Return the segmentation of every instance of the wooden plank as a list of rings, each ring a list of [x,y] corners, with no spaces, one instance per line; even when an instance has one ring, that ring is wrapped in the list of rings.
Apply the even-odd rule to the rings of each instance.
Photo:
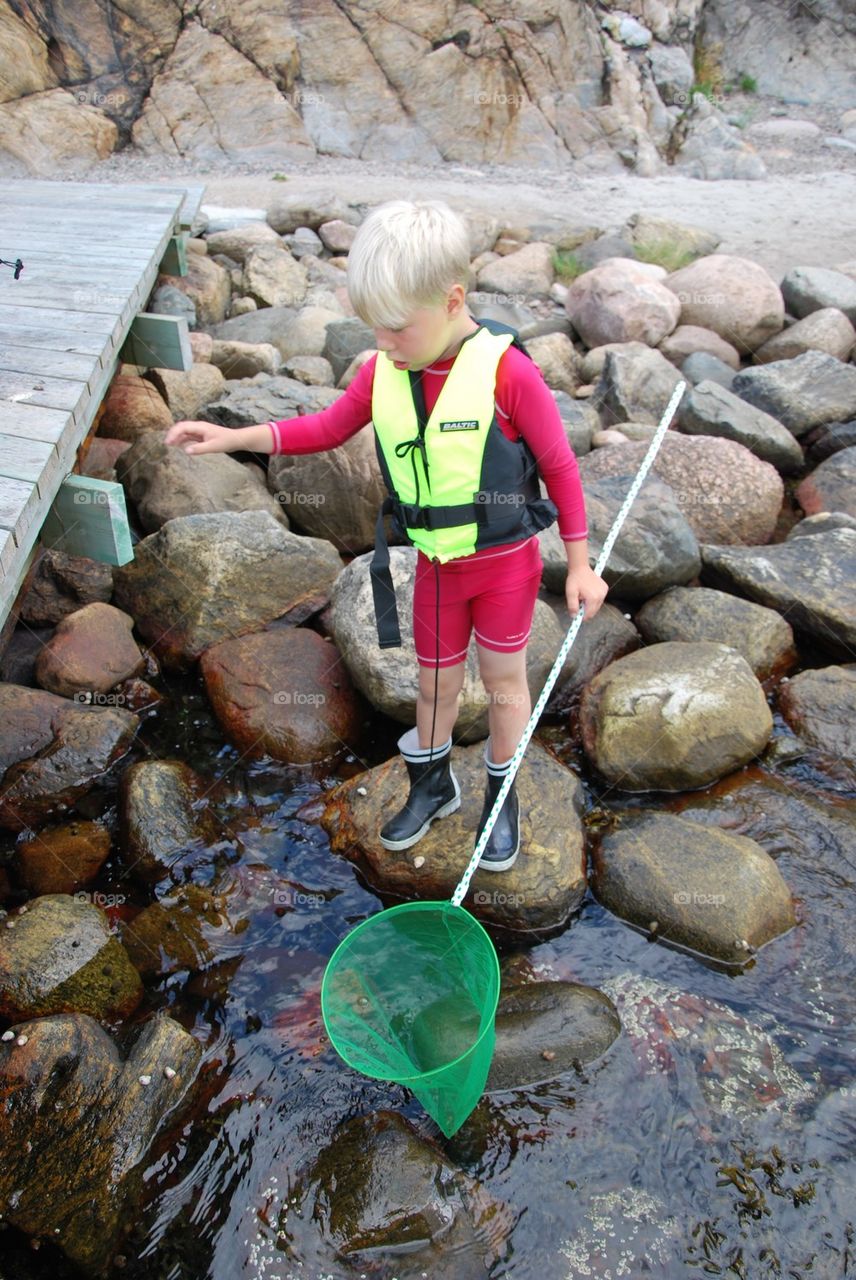
[[[21,404],[0,401],[0,434],[22,436],[55,444],[60,438],[69,420],[69,415],[62,411]]]
[[[178,235],[172,237],[163,256],[159,265],[159,270],[165,274],[175,276],[187,276],[186,244],[187,235]]]
[[[0,341],[0,371],[39,374],[48,369],[56,377],[76,379],[88,385],[98,363],[88,356],[70,352],[49,350],[37,346],[4,344]]]
[[[133,549],[122,484],[72,474],[62,482],[51,507],[44,520],[40,534],[43,545],[73,555],[79,555],[110,564],[121,565],[133,559]]]
[[[90,397],[86,383],[75,380],[52,377],[46,374],[36,375],[0,371],[0,400],[18,404],[36,405],[48,408],[63,409],[76,420]]]
[[[12,572],[14,562],[17,552],[17,544],[10,530],[0,529],[0,592],[2,592],[2,584],[7,575]]]
[[[40,496],[46,492],[46,486],[58,469],[56,448],[51,444],[26,438],[0,434],[0,476],[30,481],[40,489]]]
[[[193,363],[186,318],[148,313],[141,313],[135,318],[125,343],[119,353],[119,360],[144,367],[155,367],[188,371]]]
[[[10,531],[19,547],[25,544],[29,531],[34,527],[38,528],[44,505],[37,488],[31,483],[13,478],[0,477],[0,527]]]
[[[12,541],[14,557],[10,568],[0,579],[0,617],[6,619],[14,606],[20,591],[36,559],[41,553],[41,549],[36,541],[23,556],[20,548]]]
[[[60,329],[43,327],[36,324],[22,325],[11,325],[4,322],[2,312],[0,312],[0,343],[11,348],[19,345],[49,353],[53,352],[73,354],[83,357],[91,357],[97,365],[104,346],[103,339],[85,332],[68,333]]]

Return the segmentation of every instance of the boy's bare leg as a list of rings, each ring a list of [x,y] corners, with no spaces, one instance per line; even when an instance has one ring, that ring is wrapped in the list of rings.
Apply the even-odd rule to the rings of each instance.
[[[420,748],[427,749],[431,746],[439,746],[448,741],[458,715],[460,692],[463,686],[465,665],[463,661],[450,667],[430,668],[419,666],[419,688],[416,719]],[[433,745],[430,739],[434,707],[435,674],[437,678],[437,707]]]
[[[520,740],[531,713],[531,700],[526,677],[526,649],[504,655],[477,645],[481,677],[489,699],[490,754],[494,763],[504,763],[512,756]]]

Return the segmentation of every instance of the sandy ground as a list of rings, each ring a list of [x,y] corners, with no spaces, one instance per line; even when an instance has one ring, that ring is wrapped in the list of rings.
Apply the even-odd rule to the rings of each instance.
[[[350,201],[371,204],[398,197],[440,197],[455,207],[475,206],[497,213],[511,226],[559,215],[572,224],[592,224],[604,231],[617,231],[632,213],[642,211],[707,228],[723,237],[718,251],[748,256],[763,265],[778,281],[789,268],[801,265],[833,266],[856,260],[856,164],[821,172],[775,173],[760,181],[702,181],[675,174],[645,179],[626,173],[584,176],[569,172],[551,173],[489,166],[477,169],[448,164],[427,171],[410,166],[393,166],[340,158],[322,158],[288,166],[285,181],[273,179],[274,167],[254,172],[243,166],[220,164],[209,169],[125,154],[92,169],[81,179],[88,182],[205,184],[204,205],[266,209],[287,191],[309,195],[333,192]]]

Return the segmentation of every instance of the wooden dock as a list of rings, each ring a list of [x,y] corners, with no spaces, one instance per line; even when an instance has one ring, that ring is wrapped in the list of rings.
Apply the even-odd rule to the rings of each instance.
[[[19,280],[8,266],[0,266],[0,634],[38,551],[40,533],[76,463],[78,450],[90,431],[101,402],[123,357],[122,348],[139,337],[140,318],[160,270],[182,275],[184,239],[202,197],[203,187],[109,185],[21,180],[0,183],[0,259],[24,261]],[[168,367],[190,367],[186,320],[169,319],[182,355]]]

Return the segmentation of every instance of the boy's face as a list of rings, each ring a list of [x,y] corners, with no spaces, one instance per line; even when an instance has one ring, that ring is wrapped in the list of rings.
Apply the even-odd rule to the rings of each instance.
[[[465,327],[469,317],[464,304],[464,291],[458,286],[452,290],[444,303],[416,309],[408,316],[406,325],[399,329],[373,328],[377,347],[391,359],[397,369],[419,370],[448,354],[460,343],[462,323]]]

